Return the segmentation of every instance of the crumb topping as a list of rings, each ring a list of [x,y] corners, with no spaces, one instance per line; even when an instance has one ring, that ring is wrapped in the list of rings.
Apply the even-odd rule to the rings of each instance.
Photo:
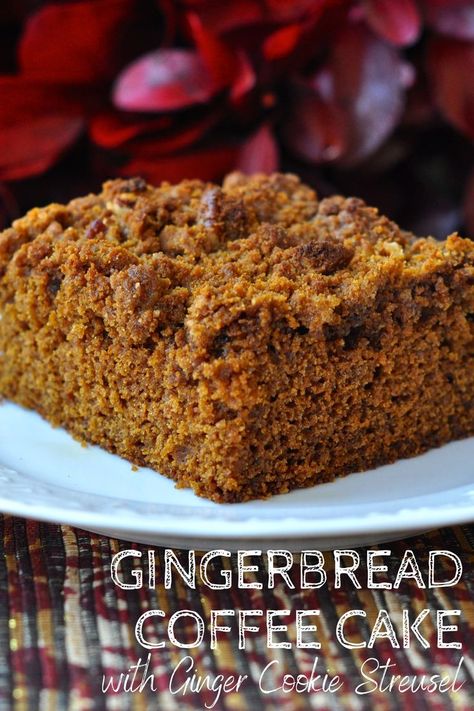
[[[233,172],[220,186],[195,180],[152,187],[139,178],[106,182],[101,193],[72,200],[69,204],[35,208],[0,236],[0,274],[8,270],[12,278],[33,271],[47,280],[51,299],[58,299],[80,285],[86,305],[92,300],[110,335],[136,344],[146,342],[155,332],[185,326],[189,335],[206,340],[206,323],[212,332],[220,322],[215,314],[226,320],[246,310],[261,309],[263,319],[283,314],[292,328],[304,328],[327,335],[327,325],[337,321],[337,311],[342,299],[351,309],[361,298],[368,299],[385,274],[393,279],[410,270],[432,270],[442,263],[448,250],[454,260],[466,252],[465,241],[454,235],[442,246],[433,239],[416,239],[358,198],[329,197],[319,201],[314,191],[300,182],[295,175],[247,176]]]

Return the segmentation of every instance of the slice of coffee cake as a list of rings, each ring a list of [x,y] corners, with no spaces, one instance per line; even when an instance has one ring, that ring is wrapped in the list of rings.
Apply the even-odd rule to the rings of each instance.
[[[414,238],[358,199],[337,197],[320,200],[293,175],[245,177],[234,173],[220,186],[192,181],[152,188],[139,179],[109,181],[101,193],[31,211],[0,236],[0,395],[38,412],[82,440],[100,445],[140,465],[148,465],[215,501],[243,501],[311,485],[416,454],[449,441],[474,434],[474,242],[454,235],[443,242]]]

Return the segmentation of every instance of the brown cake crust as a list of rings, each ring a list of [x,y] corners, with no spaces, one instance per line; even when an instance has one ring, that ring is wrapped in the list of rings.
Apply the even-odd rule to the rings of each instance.
[[[474,242],[452,235],[445,242],[415,238],[356,198],[333,197],[321,200],[293,175],[252,176],[232,174],[220,186],[195,180],[152,188],[139,178],[105,183],[102,193],[31,211],[0,236],[0,394],[43,415],[81,440],[96,443],[140,465],[148,465],[214,501],[242,501],[328,481],[337,476],[377,466],[474,433]]]

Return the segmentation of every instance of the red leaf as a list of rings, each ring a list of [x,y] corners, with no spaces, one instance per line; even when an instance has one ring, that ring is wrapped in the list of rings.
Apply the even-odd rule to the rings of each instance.
[[[212,27],[213,31],[218,35],[261,21],[263,14],[263,10],[261,4],[258,0],[232,0],[232,3],[217,0],[214,2],[187,2],[186,5],[191,9],[198,14],[204,26],[208,27]]]
[[[157,137],[156,144],[157,153],[166,154],[179,151],[198,142],[206,133],[220,118],[219,114],[211,113],[187,123],[176,126],[174,130]],[[146,146],[139,145],[135,155],[143,154],[148,150]]]
[[[205,64],[216,85],[223,88],[232,82],[238,70],[238,61],[236,55],[214,34],[204,27],[199,17],[194,13],[188,14],[188,20],[191,32],[199,53]]]
[[[11,180],[42,173],[54,164],[62,152],[75,142],[84,125],[80,107],[74,104],[67,95],[63,96],[55,94],[48,86],[44,87],[13,77],[1,77],[0,82],[0,179]]]
[[[168,155],[166,156],[156,155],[153,148],[153,144],[149,144],[146,155],[132,159],[120,169],[120,174],[125,176],[136,175],[142,175],[149,183],[158,184],[164,180],[175,182],[188,178],[198,178],[204,180],[220,180],[228,172],[236,167],[237,149],[233,146],[215,146],[194,151],[189,153]]]
[[[374,31],[383,38],[398,46],[410,45],[415,42],[419,35],[421,27],[420,15],[415,0],[365,0],[365,7],[367,20]]]
[[[274,60],[288,55],[295,47],[301,35],[301,26],[297,24],[291,24],[277,30],[267,37],[263,44],[263,55],[268,60]]]
[[[343,118],[341,110],[331,102],[325,101],[313,93],[306,93],[292,99],[292,109],[284,128],[284,136],[285,142],[293,153],[304,160],[315,163],[337,160],[343,154],[345,147],[345,140]]]
[[[256,74],[250,61],[244,52],[238,52],[238,68],[235,79],[231,88],[230,96],[233,103],[237,103],[256,86],[257,79]]]
[[[25,74],[40,81],[60,83],[96,83],[113,78],[118,68],[118,50],[123,39],[127,18],[134,6],[134,0],[82,0],[78,2],[48,4],[29,17],[19,47],[19,59],[21,68]]]
[[[346,134],[348,139],[344,160],[351,163],[359,161],[377,149],[389,135],[398,122],[404,105],[404,91],[406,80],[404,65],[395,49],[379,39],[363,28],[354,26],[342,31],[333,46],[328,68],[332,79],[332,89],[334,101],[343,113]]]
[[[84,105],[88,103],[88,96],[81,94],[73,87],[52,87],[48,84],[44,84],[19,76],[0,76],[0,123],[4,125],[10,123],[14,124],[23,114],[31,114],[53,112],[75,115],[84,113]]]
[[[154,119],[147,119],[135,117],[127,121],[127,115],[120,114],[98,117],[91,122],[91,137],[98,144],[106,148],[126,145],[136,158],[140,157],[145,159],[151,143],[155,155],[164,155],[179,151],[197,142],[220,118],[219,113],[212,112],[196,118],[193,114],[192,120],[179,120],[168,115]]]
[[[27,121],[19,121],[16,125],[1,129],[0,142],[0,179],[7,180],[19,179],[43,173],[53,165],[64,150],[68,148],[78,137],[83,128],[83,123],[81,118],[51,114],[33,117],[29,117]]]
[[[447,119],[460,130],[474,140],[474,44],[446,38],[438,38],[431,41],[428,53],[428,69],[435,99],[438,107]]]
[[[241,171],[247,174],[251,174],[259,172],[270,173],[275,172],[278,168],[279,162],[278,147],[272,131],[268,125],[264,124],[244,143],[240,150],[237,167]]]
[[[172,117],[167,115],[152,119],[147,119],[142,117],[126,114],[115,112],[117,113],[102,113],[92,117],[89,127],[90,134],[94,143],[104,148],[114,148],[118,147],[142,134],[169,129],[173,123]]]
[[[460,39],[469,40],[474,40],[474,3],[470,0],[425,0],[424,7],[427,21],[437,32]]]
[[[211,77],[204,62],[196,51],[185,49],[161,49],[143,56],[125,69],[118,78],[114,92],[114,103],[121,109],[132,111],[172,111],[186,108],[195,104],[204,103],[214,96],[220,88]]]

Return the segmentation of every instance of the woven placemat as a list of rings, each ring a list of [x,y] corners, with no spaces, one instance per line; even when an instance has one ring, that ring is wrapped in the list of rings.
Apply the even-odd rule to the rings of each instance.
[[[407,547],[413,550],[422,571],[427,570],[429,551],[443,549],[457,553],[463,563],[463,578],[453,587],[420,589],[415,580],[405,580],[398,590],[369,590],[365,584],[359,591],[349,581],[336,590],[331,579],[332,553],[325,554],[329,583],[318,589],[301,589],[297,564],[290,573],[296,589],[290,590],[281,580],[269,591],[263,559],[254,579],[262,582],[262,589],[211,590],[199,583],[194,590],[178,580],[167,590],[158,575],[155,587],[125,590],[113,583],[109,569],[113,554],[132,548],[147,554],[149,547],[122,542],[72,528],[3,516],[0,522],[0,711],[135,709],[144,711],[202,709],[216,701],[214,691],[171,694],[169,677],[178,666],[176,687],[187,679],[185,656],[198,677],[214,679],[220,674],[247,676],[238,693],[222,693],[212,708],[239,711],[321,709],[361,710],[434,709],[469,711],[474,707],[473,661],[474,637],[474,529],[467,527],[450,528],[378,547],[391,549],[387,580],[391,579]],[[290,649],[268,649],[264,632],[249,634],[245,649],[239,649],[237,634],[224,635],[213,652],[207,642],[194,649],[180,649],[168,643],[165,619],[153,617],[155,639],[166,639],[165,647],[148,652],[137,641],[134,628],[138,619],[147,610],[160,609],[168,616],[181,609],[193,609],[208,621],[211,609],[285,609],[320,609],[318,624],[319,651],[295,647],[294,614],[287,618],[288,632],[278,638],[293,643]],[[347,628],[352,639],[367,640],[379,609],[387,609],[398,631],[404,609],[414,616],[425,607],[431,611],[419,629],[431,645],[428,650],[415,643],[407,649],[393,649],[387,640],[377,640],[373,649],[347,649],[337,642],[334,631],[337,620],[348,609],[362,609],[368,618],[353,618]],[[371,656],[382,662],[391,657],[392,674],[457,676],[458,691],[405,693],[376,690],[364,696],[353,691],[361,681],[361,664]],[[343,687],[335,693],[274,691],[266,695],[258,686],[263,671],[270,661],[277,660],[267,673],[267,687],[277,688],[283,674],[310,676],[316,655],[319,670],[339,675]],[[141,691],[102,692],[103,679],[117,679],[149,654],[154,687],[147,683]],[[436,648],[436,610],[459,609],[458,630],[449,637],[461,643],[461,650]],[[220,566],[235,571],[235,556],[213,562],[217,572]],[[122,563],[131,580],[138,559],[125,558]],[[156,560],[162,560],[163,550],[154,548]],[[177,551],[185,567],[188,553]]]

